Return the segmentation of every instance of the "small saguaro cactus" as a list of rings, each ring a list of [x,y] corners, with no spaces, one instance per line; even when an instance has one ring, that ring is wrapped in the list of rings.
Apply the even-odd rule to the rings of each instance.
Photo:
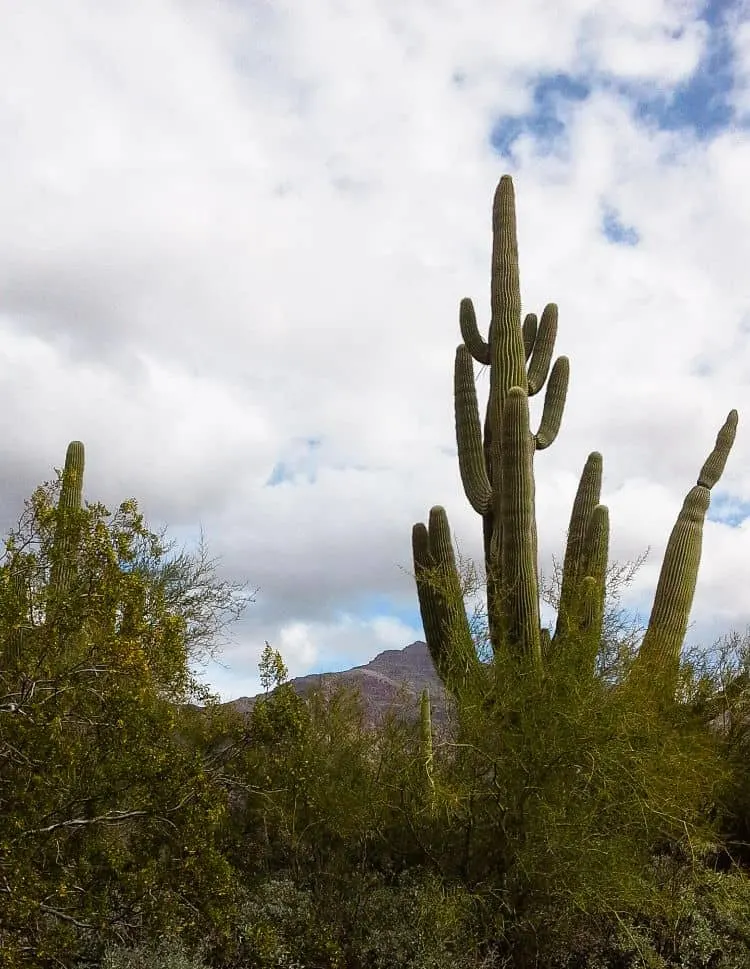
[[[51,552],[51,572],[46,594],[45,627],[59,619],[65,608],[66,596],[75,567],[76,526],[75,513],[81,509],[82,485],[84,466],[84,445],[75,441],[68,444]],[[9,554],[8,570],[13,603],[14,621],[7,642],[7,661],[14,665],[23,662],[24,653],[36,631],[32,619],[33,556],[18,552],[11,542],[6,550]]]
[[[62,479],[62,484],[58,507],[58,516],[52,551],[52,563],[47,608],[51,615],[64,607],[65,598],[75,569],[76,515],[81,509],[85,455],[83,442],[73,441],[68,445]]]

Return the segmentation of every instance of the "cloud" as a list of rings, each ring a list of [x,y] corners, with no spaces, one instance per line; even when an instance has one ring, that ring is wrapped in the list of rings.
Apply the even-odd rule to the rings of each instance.
[[[561,554],[576,481],[589,450],[603,451],[614,559],[628,560],[653,546],[630,603],[648,612],[663,544],[730,407],[740,409],[740,431],[714,506],[728,517],[708,524],[691,636],[746,623],[750,447],[743,423],[749,371],[750,248],[747,5],[657,0],[509,4],[492,0],[285,4],[151,0],[109,9],[87,0],[19,7],[0,37],[0,319],[5,378],[0,396],[3,450],[3,525],[14,524],[24,496],[61,465],[67,441],[81,438],[87,446],[86,496],[110,504],[135,495],[150,524],[189,542],[201,523],[223,576],[261,587],[224,656],[229,672],[213,666],[206,675],[225,697],[250,692],[265,639],[281,650],[293,674],[345,667],[421,635],[410,561],[410,526],[442,503],[468,555],[481,558],[481,525],[462,495],[455,453],[451,375],[460,298],[471,295],[484,328],[488,317],[491,199],[498,177],[509,171],[516,185],[524,308],[538,312],[551,299],[560,305],[559,351],[571,357],[571,386],[561,435],[537,460],[541,566]]]

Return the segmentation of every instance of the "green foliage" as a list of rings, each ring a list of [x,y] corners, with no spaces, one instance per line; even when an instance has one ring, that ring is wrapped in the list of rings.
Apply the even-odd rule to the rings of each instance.
[[[100,504],[80,508],[80,479],[73,499],[64,500],[66,480],[60,502],[54,503],[55,485],[37,488],[9,539],[0,573],[0,818],[0,965],[5,969],[58,964],[56,953],[91,953],[109,939],[133,938],[172,924],[189,933],[196,928],[196,911],[219,931],[224,914],[214,910],[219,898],[230,899],[231,872],[208,835],[226,812],[226,793],[212,781],[201,750],[201,731],[193,729],[191,744],[179,736],[183,718],[175,701],[210,697],[188,669],[183,617],[167,609],[159,585],[142,572],[127,569],[144,545],[157,560],[162,550],[156,537],[147,530],[134,502],[124,502],[114,516]],[[209,717],[203,732],[209,742]]]
[[[259,665],[260,677],[261,684],[266,693],[274,686],[280,686],[286,679],[288,675],[288,671],[282,660],[280,653],[272,648],[266,640]]]
[[[629,697],[610,690],[594,678],[580,678],[575,657],[557,655],[542,678],[520,672],[510,658],[497,667],[503,693],[491,692],[485,702],[460,707],[460,729],[450,770],[439,770],[435,786],[450,785],[441,822],[451,836],[440,835],[428,845],[430,852],[445,851],[447,876],[459,878],[487,901],[485,932],[502,938],[507,953],[561,944],[583,913],[591,920],[611,913],[650,911],[659,898],[648,870],[651,850],[661,843],[713,843],[714,831],[700,813],[724,778],[724,768],[711,740],[694,721],[676,708],[670,713],[645,706],[635,709]]]
[[[559,950],[550,954],[548,969],[691,969],[745,969],[750,949],[750,927],[747,914],[750,909],[750,879],[738,873],[720,874],[703,865],[659,857],[652,864],[651,873],[660,891],[660,908],[650,916],[617,916],[606,921],[581,921],[576,930]]]
[[[725,846],[726,859],[750,869],[750,751],[750,629],[743,635],[735,633],[719,641],[712,650],[695,650],[690,665],[697,685],[686,697],[686,701],[716,739],[728,768],[726,782],[717,794],[711,811]]]
[[[101,969],[207,969],[204,960],[205,953],[201,948],[192,951],[180,940],[173,937],[151,941],[132,947],[115,946],[107,948],[101,962]]]
[[[317,692],[303,699],[286,682],[256,702],[250,717],[246,737],[226,763],[228,782],[239,795],[232,846],[227,849],[236,867],[249,877],[281,867],[297,873],[306,869],[321,872],[356,862],[367,841],[382,803],[383,793],[378,786],[374,767],[376,737],[364,726],[359,698],[342,689],[329,697]]]

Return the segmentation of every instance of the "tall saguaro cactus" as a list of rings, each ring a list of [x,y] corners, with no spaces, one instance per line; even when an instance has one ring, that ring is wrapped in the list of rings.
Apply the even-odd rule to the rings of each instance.
[[[487,343],[479,335],[473,303],[468,299],[461,301],[460,325],[464,343],[457,348],[454,373],[455,419],[461,477],[468,500],[483,519],[490,639],[495,650],[503,640],[513,649],[531,656],[536,664],[541,660],[533,454],[553,443],[560,428],[569,378],[569,361],[561,356],[549,373],[557,331],[557,306],[548,303],[538,326],[535,314],[528,314],[522,324],[514,193],[511,179],[505,175],[496,190],[493,208],[493,243],[491,273],[491,319]],[[482,442],[472,359],[490,366],[490,388]],[[541,390],[548,378],[542,420],[535,435],[529,427],[528,398]]]
[[[502,176],[494,197],[491,275],[491,316],[487,342],[480,336],[472,301],[461,300],[459,319],[463,342],[456,350],[454,372],[455,421],[460,473],[467,500],[483,520],[489,635],[494,654],[503,649],[538,670],[548,649],[558,649],[575,639],[593,666],[601,640],[609,539],[609,512],[601,502],[602,454],[592,453],[585,464],[572,510],[564,562],[559,609],[554,637],[540,627],[533,454],[552,445],[560,429],[569,380],[569,359],[560,356],[550,371],[557,331],[557,306],[548,303],[539,322],[534,314],[521,315],[514,189],[510,176]],[[692,605],[701,551],[702,531],[711,491],[723,471],[735,434],[738,414],[732,410],[682,510],[669,542],[648,630],[638,659],[642,666],[675,669]],[[431,509],[428,528],[419,522],[413,527],[412,542],[416,582],[426,638],[438,675],[453,693],[459,697],[471,679],[483,676],[464,609],[447,518],[442,506]],[[490,388],[482,436],[472,361],[490,366]],[[529,425],[529,399],[546,385],[542,418],[535,434]]]

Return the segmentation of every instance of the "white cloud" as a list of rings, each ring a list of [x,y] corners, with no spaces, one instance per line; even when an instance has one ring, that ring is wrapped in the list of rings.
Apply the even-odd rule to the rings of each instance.
[[[74,0],[18,8],[0,36],[0,260],[0,321],[5,379],[0,400],[5,485],[2,511],[7,528],[17,518],[23,496],[62,463],[66,441],[79,437],[87,446],[86,494],[110,504],[134,494],[154,528],[165,521],[176,535],[203,524],[210,552],[221,556],[221,574],[262,587],[224,658],[233,669],[211,681],[229,691],[255,681],[257,659],[267,638],[297,674],[341,654],[346,665],[417,637],[420,631],[356,604],[390,598],[395,616],[417,607],[410,569],[410,525],[443,503],[466,552],[480,558],[482,527],[462,496],[453,440],[452,369],[460,297],[470,295],[487,326],[491,199],[498,177],[509,170],[516,182],[524,305],[538,312],[551,299],[560,305],[559,350],[572,358],[570,395],[560,439],[537,459],[541,565],[561,554],[573,493],[588,451],[605,453],[605,497],[611,504],[613,556],[623,561],[654,547],[635,594],[640,602],[655,585],[660,555],[678,510],[731,406],[740,409],[740,433],[719,491],[750,501],[750,446],[744,428],[750,358],[748,346],[750,203],[744,190],[750,141],[743,127],[700,141],[687,129],[665,132],[641,118],[618,84],[668,95],[695,70],[710,40],[697,3],[658,0],[513,4],[487,1],[428,3],[205,4],[157,0],[113,8]],[[710,524],[695,611],[696,623],[744,624],[748,530]],[[565,72],[589,77],[591,96],[558,108],[566,132],[550,145],[524,134],[513,144],[513,163],[496,156],[489,141],[499,118],[530,119],[538,79]],[[636,247],[612,246],[600,230],[607,209],[640,237]],[[286,484],[264,487],[280,462],[294,475]],[[742,92],[742,32],[737,24],[737,93]]]

